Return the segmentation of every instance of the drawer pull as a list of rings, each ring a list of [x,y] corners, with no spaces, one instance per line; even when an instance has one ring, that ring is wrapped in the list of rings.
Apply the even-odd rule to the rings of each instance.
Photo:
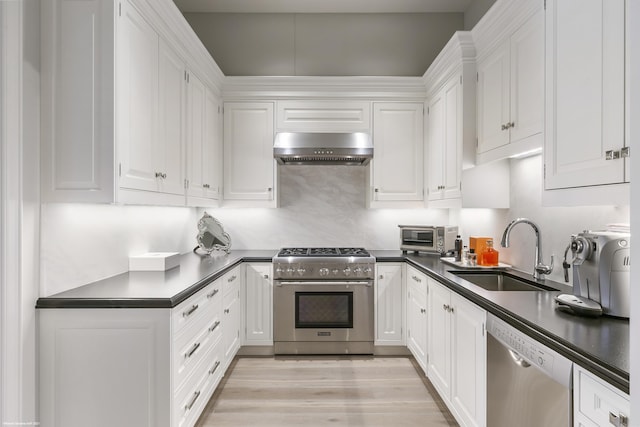
[[[214,296],[219,292],[219,289],[214,289],[213,291],[208,294],[207,293],[207,298],[210,299]]]
[[[238,276],[234,275],[232,276],[228,279],[228,283],[229,283],[235,280],[237,277]]]
[[[198,309],[198,304],[194,305],[189,309],[187,311],[183,312],[183,317],[188,317],[192,314]]]
[[[221,362],[217,360],[213,367],[209,370],[209,374],[211,375],[215,373],[215,372],[218,368]]]
[[[220,324],[220,321],[216,321],[209,329],[209,332],[213,332]]]
[[[186,405],[185,406],[185,411],[187,411],[191,410],[191,409],[199,397],[201,392],[200,391],[196,391],[198,392],[195,392],[190,402]]]
[[[620,414],[616,415],[611,412],[609,412],[609,423],[614,426],[619,427],[627,427],[628,425],[628,418],[624,415]]]
[[[198,343],[195,343],[191,349],[186,353],[185,354],[185,358],[189,358],[197,351],[200,346],[200,345],[199,341]]]
[[[228,309],[224,309],[224,313],[227,314],[229,314],[230,310]]]
[[[415,281],[419,283],[421,283],[421,279],[414,275],[413,274],[412,279]]]

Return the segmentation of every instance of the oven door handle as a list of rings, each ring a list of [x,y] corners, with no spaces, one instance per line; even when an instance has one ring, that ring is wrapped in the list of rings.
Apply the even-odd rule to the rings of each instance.
[[[334,281],[330,282],[310,281],[277,281],[276,279],[275,284],[277,286],[282,286],[301,285],[306,286],[313,285],[336,286],[354,285],[371,287],[373,285],[372,281]]]

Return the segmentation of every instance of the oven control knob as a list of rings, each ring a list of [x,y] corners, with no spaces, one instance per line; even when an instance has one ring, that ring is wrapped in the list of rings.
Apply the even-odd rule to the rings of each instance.
[[[281,267],[277,267],[275,270],[275,272],[279,274],[284,272],[284,271]]]
[[[291,274],[293,274],[295,272],[294,268],[290,267],[289,266],[286,270],[286,273]]]
[[[369,267],[365,267],[363,271],[366,274],[368,274],[372,272],[372,269]]]
[[[362,273],[362,269],[360,267],[356,267],[353,271],[356,275],[360,275],[358,274]]]
[[[304,273],[306,272],[306,269],[302,267],[300,267],[297,269],[297,273],[301,276],[305,274]]]
[[[329,273],[329,269],[327,268],[320,268],[319,271],[320,276],[327,276]]]
[[[351,270],[350,267],[347,267],[343,269],[343,272],[345,276],[349,276],[351,274]]]
[[[339,272],[340,271],[336,268],[335,267],[332,271],[333,276],[334,275],[337,275]]]

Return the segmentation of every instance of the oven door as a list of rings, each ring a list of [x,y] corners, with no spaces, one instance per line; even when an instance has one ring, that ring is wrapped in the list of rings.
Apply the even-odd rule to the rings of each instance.
[[[373,281],[304,282],[300,281],[276,281],[274,285],[274,341],[285,342],[373,341]]]

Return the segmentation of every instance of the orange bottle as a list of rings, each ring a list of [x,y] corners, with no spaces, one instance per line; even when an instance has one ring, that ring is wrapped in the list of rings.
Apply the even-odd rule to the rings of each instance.
[[[498,266],[499,253],[493,247],[493,240],[486,240],[486,246],[483,251],[483,252],[479,254],[478,263],[479,265],[488,266]]]

